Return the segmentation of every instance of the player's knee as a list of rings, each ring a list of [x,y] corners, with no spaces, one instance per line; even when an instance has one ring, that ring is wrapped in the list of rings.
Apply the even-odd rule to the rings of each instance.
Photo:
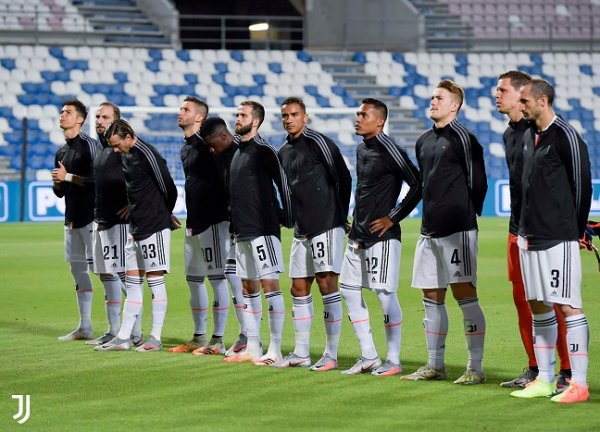
[[[423,292],[423,300],[428,300],[433,301],[440,304],[445,302],[446,289],[424,289]]]
[[[392,292],[387,292],[383,291],[382,293],[378,293],[378,298],[381,304],[384,315],[388,316],[391,315],[397,315],[400,311],[400,305],[396,293]]]
[[[90,277],[87,264],[83,262],[70,262],[70,270],[75,282],[76,288],[80,290],[82,289],[91,290],[92,288],[91,278]]]

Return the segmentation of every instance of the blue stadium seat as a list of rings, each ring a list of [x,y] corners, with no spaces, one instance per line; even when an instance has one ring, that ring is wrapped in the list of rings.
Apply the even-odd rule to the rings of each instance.
[[[191,57],[190,56],[189,51],[185,50],[177,50],[176,55],[179,59],[185,62],[187,62],[191,61]]]
[[[10,71],[16,68],[16,63],[14,59],[10,58],[4,58],[0,59],[0,66],[1,66],[5,69]]]
[[[312,56],[308,53],[307,52],[302,50],[297,53],[297,59],[301,61],[307,63],[312,61]]]
[[[281,74],[282,72],[282,68],[280,63],[275,62],[271,62],[267,64],[270,71],[277,74]]]
[[[155,72],[159,72],[160,70],[160,64],[158,60],[154,60],[150,61],[147,61],[146,63],[146,67],[148,71]]]
[[[242,52],[238,50],[234,50],[230,52],[231,59],[240,63],[244,61],[244,56]]]

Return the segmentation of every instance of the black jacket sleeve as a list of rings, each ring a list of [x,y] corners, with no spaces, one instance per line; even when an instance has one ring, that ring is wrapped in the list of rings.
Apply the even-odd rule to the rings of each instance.
[[[331,177],[334,181],[336,186],[339,201],[341,205],[345,215],[348,215],[350,201],[352,188],[352,177],[344,159],[337,145],[332,141],[326,137],[325,141],[326,147],[319,146],[319,153]]]
[[[470,166],[468,169],[468,184],[474,209],[477,215],[481,216],[485,198],[488,188],[484,162],[483,149],[475,136],[470,135],[471,140],[470,151],[470,161],[468,155],[466,159]]]
[[[276,151],[273,147],[267,145],[262,147],[263,149],[261,160],[264,168],[270,175],[277,187],[282,205],[282,211],[281,224],[288,228],[292,228],[294,224],[291,203],[291,192],[287,183],[287,180]]]
[[[564,139],[565,145],[557,146],[557,151],[567,172],[576,210],[579,233],[579,238],[583,237],[588,218],[591,205],[592,190],[590,162],[587,145],[578,133],[576,139]]]

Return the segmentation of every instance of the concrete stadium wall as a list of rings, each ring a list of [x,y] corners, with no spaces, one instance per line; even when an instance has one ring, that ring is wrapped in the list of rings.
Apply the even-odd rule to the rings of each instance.
[[[423,26],[422,20],[417,11],[409,2],[401,0],[331,0],[325,1],[307,0],[306,5],[305,29],[306,49],[313,49],[385,50],[406,51],[417,51],[421,48],[419,38],[420,30]]]

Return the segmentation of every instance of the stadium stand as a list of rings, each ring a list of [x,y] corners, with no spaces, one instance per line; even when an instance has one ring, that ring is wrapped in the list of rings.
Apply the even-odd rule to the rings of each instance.
[[[10,0],[0,0],[0,30],[37,31],[79,32],[92,30],[91,26],[72,3],[67,0],[24,0],[17,2]]]
[[[364,96],[380,97],[390,105],[390,134],[409,148],[422,130],[430,125],[427,112],[431,89],[440,79],[451,78],[465,86],[466,102],[460,117],[477,135],[484,146],[489,176],[493,178],[506,178],[502,137],[507,120],[496,111],[493,91],[498,73],[515,67],[547,79],[556,86],[558,95],[555,105],[557,111],[581,132],[589,144],[595,174],[600,170],[599,134],[600,116],[593,108],[600,105],[600,89],[595,78],[600,72],[600,53],[547,53],[541,54],[503,53],[419,53],[357,52],[349,55],[323,52],[267,51],[187,50],[75,46],[61,47],[0,45],[0,155],[8,159],[13,170],[20,170],[21,164],[22,117],[28,117],[28,167],[33,173],[52,168],[54,151],[64,141],[57,122],[61,101],[74,95],[93,108],[106,99],[122,106],[159,107],[179,107],[183,95],[194,94],[205,99],[210,106],[236,107],[242,100],[255,98],[268,107],[276,107],[288,95],[302,95],[309,108],[355,108]],[[176,124],[176,115],[137,113],[128,115],[136,131],[160,148],[171,162],[171,167],[178,179],[182,176],[178,164],[181,136]],[[354,158],[353,114],[311,115],[312,127],[335,137],[352,167]],[[270,114],[261,129],[263,135],[277,147],[285,137],[277,115]]]
[[[133,0],[72,0],[78,10],[91,24],[94,34],[100,34],[104,36],[104,43],[116,46],[142,45],[147,47],[151,46],[166,47],[170,46],[172,41],[170,36],[162,30],[159,24],[152,21],[138,3]]]
[[[133,0],[49,0],[0,0],[0,32],[5,40],[17,43],[31,43],[31,40],[42,41],[53,38],[54,43],[68,43],[76,38],[86,45],[135,46],[153,47],[170,47],[178,40],[172,24],[174,17],[166,12],[162,15],[154,17],[154,21],[150,19],[147,13]]]
[[[591,43],[594,36],[594,25],[600,16],[600,3],[596,1],[566,0],[533,0],[526,2],[519,0],[508,0],[501,2],[490,2],[486,0],[410,0],[425,17],[425,32],[427,50],[447,50],[452,51],[470,49],[488,40],[490,48],[496,42],[503,42],[510,40],[512,44],[536,44],[549,42],[558,44],[573,43]]]

